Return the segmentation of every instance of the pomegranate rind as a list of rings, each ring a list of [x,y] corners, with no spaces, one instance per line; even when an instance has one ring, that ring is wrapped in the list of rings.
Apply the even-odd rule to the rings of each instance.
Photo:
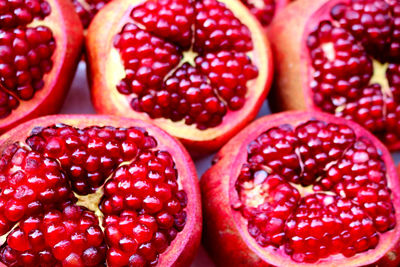
[[[187,216],[185,227],[183,229],[172,242],[166,251],[160,254],[159,262],[159,266],[189,266],[194,259],[200,243],[202,227],[202,216],[200,192],[198,179],[195,166],[184,146],[166,132],[154,125],[150,123],[135,119],[130,119],[113,116],[99,115],[51,115],[34,119],[24,123],[7,132],[0,137],[0,151],[4,150],[7,146],[17,141],[24,142],[29,135],[33,128],[50,126],[58,123],[62,123],[79,128],[94,126],[132,127],[134,126],[143,128],[158,141],[157,149],[167,151],[172,155],[178,171],[180,185],[187,195],[188,203],[186,208]]]
[[[130,14],[131,10],[144,1],[138,0],[115,0],[108,4],[96,15],[89,28],[86,40],[88,71],[92,102],[97,112],[103,114],[109,114],[151,121],[181,141],[191,152],[195,151],[199,154],[206,154],[217,150],[238,132],[255,118],[265,99],[271,85],[273,75],[272,56],[268,42],[262,26],[239,0],[219,0],[229,8],[239,20],[247,26],[251,32],[253,41],[254,49],[251,53],[252,60],[259,70],[259,76],[248,83],[249,91],[246,96],[245,104],[240,110],[228,112],[219,126],[203,130],[196,129],[195,125],[189,126],[182,122],[173,122],[168,119],[161,118],[152,120],[146,113],[135,112],[131,107],[127,98],[116,90],[116,86],[125,74],[124,68],[118,52],[113,45],[114,36],[118,33],[126,23],[131,21]],[[109,22],[104,25],[104,21]]]
[[[275,3],[275,11],[273,19],[271,22],[275,19],[278,13],[285,9],[287,5],[292,1],[290,0],[276,0]],[[265,28],[268,29],[269,25]]]
[[[290,256],[286,255],[283,250],[277,250],[260,247],[249,233],[247,227],[247,221],[242,215],[240,211],[234,210],[232,206],[240,201],[235,185],[243,163],[247,162],[247,145],[262,133],[271,128],[284,124],[289,124],[295,126],[311,119],[315,119],[332,123],[347,125],[352,128],[358,137],[367,137],[382,153],[382,158],[387,168],[387,179],[389,187],[393,189],[400,187],[400,182],[395,165],[386,147],[375,137],[365,129],[353,122],[338,118],[328,114],[317,112],[288,111],[282,113],[266,116],[255,121],[243,130],[226,144],[215,157],[216,163],[201,177],[201,183],[204,219],[204,243],[214,261],[220,266],[360,266],[375,264],[382,266],[397,266],[392,264],[397,262],[398,258],[400,237],[400,213],[396,212],[396,225],[394,229],[380,235],[380,242],[376,248],[356,255],[350,258],[338,255],[319,260],[316,264],[297,263],[291,260]],[[392,201],[397,212],[400,204],[400,195],[398,190],[392,190]]]
[[[299,0],[290,4],[285,9],[278,13],[269,27],[268,35],[274,55],[275,71],[275,86],[271,92],[271,99],[270,103],[273,110],[277,111],[290,110],[303,110],[313,107],[312,96],[307,94],[308,80],[303,77],[308,77],[307,70],[302,64],[308,56],[303,50],[306,48],[302,45],[304,40],[303,38],[306,25],[310,17],[328,0],[315,0],[305,1]]]
[[[56,41],[56,48],[52,57],[53,66],[50,72],[44,75],[43,80],[45,84],[41,90],[36,92],[33,98],[28,101],[20,101],[20,105],[7,117],[0,119],[0,134],[23,122],[39,116],[56,113],[60,110],[65,99],[73,79],[81,54],[83,42],[83,30],[79,18],[75,12],[72,2],[63,0],[47,0],[51,7],[51,14],[42,21],[34,21],[32,25],[43,25],[50,28]]]

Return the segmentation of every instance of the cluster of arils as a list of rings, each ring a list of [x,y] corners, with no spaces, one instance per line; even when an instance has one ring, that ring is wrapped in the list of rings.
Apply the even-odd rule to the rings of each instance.
[[[183,120],[187,125],[195,124],[199,130],[218,126],[222,121],[228,110],[234,111],[239,110],[243,107],[248,89],[248,82],[258,77],[258,70],[246,53],[253,49],[251,34],[247,26],[240,22],[230,10],[223,4],[215,0],[200,1],[184,0],[164,0],[155,2],[149,1],[134,8],[130,17],[142,26],[143,30],[134,24],[126,24],[122,30],[116,37],[114,44],[119,51],[124,64],[126,76],[117,86],[119,92],[131,98],[131,106],[135,111],[147,113],[151,118],[166,118],[176,122]],[[184,61],[183,52],[191,48],[197,55],[192,66],[189,62],[179,65],[180,61]],[[184,14],[179,17],[175,14]]]
[[[399,117],[400,109],[399,86],[400,34],[400,5],[394,1],[374,0],[376,1],[353,1],[349,4],[338,3],[330,11],[331,20],[321,21],[315,30],[311,32],[307,38],[307,44],[312,65],[312,80],[311,85],[314,95],[314,103],[323,110],[357,122],[363,125],[389,145],[396,144],[400,139],[400,130]],[[381,73],[380,81],[374,78]]]
[[[49,16],[51,11],[49,3],[44,0],[33,0],[31,1],[3,1],[0,13],[0,109],[0,117],[7,117],[19,104],[19,100],[26,101],[32,99],[36,91],[42,89],[44,85],[43,76],[51,70],[53,62],[51,58],[56,46],[51,29],[45,26],[31,27],[30,23],[42,20]]]
[[[334,124],[326,124],[320,121],[310,121],[293,128],[287,125],[269,129],[248,145],[248,162],[242,168],[236,186],[243,205],[241,211],[249,223],[248,228],[250,235],[254,237],[259,245],[264,247],[270,245],[277,247],[284,246],[285,252],[298,262],[314,262],[332,255],[340,253],[348,257],[376,247],[379,241],[379,233],[390,231],[396,225],[394,208],[391,199],[391,193],[385,177],[386,168],[375,146],[367,139],[357,138],[353,130],[346,125]],[[301,197],[295,184],[306,186],[312,185],[314,193]]]
[[[0,251],[0,261],[9,266],[47,265],[52,266],[103,266],[106,262],[110,266],[155,266],[158,262],[159,255],[165,251],[185,225],[187,215],[185,210],[188,200],[178,181],[178,171],[170,153],[159,149],[157,141],[142,128],[135,127],[129,128],[101,127],[93,126],[81,129],[62,124],[52,126],[35,128],[25,143],[14,143],[5,149],[0,160],[0,234],[4,235],[12,229]],[[102,196],[95,211],[86,209],[78,199],[89,193]],[[92,198],[91,207],[96,205]]]

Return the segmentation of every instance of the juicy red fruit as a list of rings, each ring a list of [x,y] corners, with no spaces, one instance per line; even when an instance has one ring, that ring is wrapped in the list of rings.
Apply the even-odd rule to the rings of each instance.
[[[7,244],[3,246],[0,252],[2,261],[10,266],[27,266],[31,265],[42,266],[74,266],[100,266],[105,260],[106,245],[104,241],[104,235],[99,225],[98,218],[91,212],[81,207],[73,205],[70,205],[60,210],[55,209],[29,217],[19,223],[21,224],[11,232],[7,238]]]
[[[306,43],[312,68],[309,69],[312,76],[310,84],[313,94],[313,101],[318,108],[345,118],[354,120],[366,127],[389,146],[394,146],[400,139],[400,130],[398,117],[400,106],[398,73],[400,56],[400,6],[398,2],[381,0],[367,1],[352,0],[347,2],[339,2],[331,8],[329,18],[321,21],[306,37]],[[376,74],[380,72],[385,74]]]
[[[396,225],[395,211],[392,201],[391,192],[386,179],[386,166],[381,157],[381,153],[369,139],[357,136],[349,126],[333,123],[327,124],[317,120],[312,120],[296,126],[283,125],[269,129],[248,145],[247,163],[243,165],[236,183],[236,188],[241,202],[234,207],[247,219],[249,233],[261,247],[271,246],[282,250],[296,262],[303,263],[311,263],[327,257],[339,254],[348,257],[373,249],[378,245],[381,235],[393,229]]]
[[[9,231],[14,224],[28,215],[34,214],[44,209],[65,201],[71,197],[70,187],[68,182],[58,163],[53,159],[48,158],[27,149],[17,144],[12,144],[4,151],[0,161],[0,183],[1,187],[0,198],[0,234],[2,235]]]
[[[63,124],[50,125],[52,126],[34,128],[25,143],[16,143],[10,146],[3,153],[0,163],[0,183],[2,190],[0,194],[0,222],[2,234],[8,232],[15,224],[20,223],[8,234],[7,241],[2,247],[0,253],[0,261],[10,266],[44,265],[49,266],[103,266],[106,262],[110,266],[154,266],[158,264],[160,256],[184,228],[187,220],[186,208],[188,201],[186,194],[179,184],[179,175],[173,158],[169,152],[159,149],[157,140],[145,130],[139,127],[123,128],[91,126],[81,129]],[[91,194],[92,199],[98,196],[98,202],[87,203],[82,200],[82,195]],[[81,205],[98,206],[99,212],[89,211]]]
[[[177,173],[170,155],[165,152],[159,151],[155,153],[148,152],[143,154],[135,161],[128,165],[124,165],[117,170],[114,175],[105,185],[105,195],[100,206],[101,210],[105,216],[105,233],[110,249],[108,256],[108,262],[117,262],[121,265],[133,264],[134,261],[147,262],[152,266],[157,264],[159,255],[165,251],[176,236],[184,227],[186,219],[186,211],[184,211],[187,201],[185,192],[178,189],[177,178]]]
[[[72,180],[72,185],[75,191],[81,194],[86,194],[93,193],[115,169],[118,165],[125,161],[129,161],[133,159],[143,151],[156,147],[156,142],[153,137],[149,136],[141,129],[132,128],[127,130],[123,129],[116,129],[113,127],[91,127],[83,129],[79,129],[69,126],[60,124],[53,127],[41,128],[37,128],[33,130],[33,134],[27,139],[27,144],[34,150],[46,156],[54,158],[58,160],[64,170]]]
[[[174,121],[183,121],[188,125],[194,124],[199,130],[219,126],[227,112],[239,110],[243,107],[248,89],[248,82],[258,77],[258,70],[246,53],[254,49],[249,29],[237,19],[233,13],[223,4],[215,0],[200,1],[184,0],[165,0],[161,1],[148,1],[135,7],[131,13],[131,17],[140,27],[132,23],[126,24],[120,33],[115,37],[114,46],[118,49],[125,68],[125,77],[117,86],[119,93],[124,94],[131,102],[131,107],[138,112],[145,112],[152,118],[165,118]]]
[[[52,68],[53,63],[52,56],[56,46],[56,42],[53,36],[52,30],[45,26],[30,26],[29,24],[33,22],[40,24],[51,12],[51,8],[48,2],[44,0],[28,0],[26,1],[2,1],[0,4],[0,66],[0,117],[7,117],[12,111],[18,107],[20,101],[26,101],[32,99],[37,91],[43,88],[44,84],[44,77]]]

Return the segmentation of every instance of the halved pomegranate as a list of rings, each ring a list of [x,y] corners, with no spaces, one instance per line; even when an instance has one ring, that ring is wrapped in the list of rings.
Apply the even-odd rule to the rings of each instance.
[[[364,128],[350,121],[327,114],[315,112],[288,112],[261,118],[246,128],[229,142],[216,156],[215,163],[204,175],[201,180],[205,223],[205,243],[215,261],[221,266],[312,266],[364,266],[368,265],[381,266],[398,266],[400,262],[399,252],[400,228],[400,181],[390,154],[384,145]]]
[[[193,259],[199,245],[202,225],[200,195],[197,177],[193,162],[183,146],[172,137],[157,127],[145,122],[108,116],[84,115],[57,115],[40,118],[24,123],[0,137],[0,149],[2,153],[0,160],[0,232],[1,238],[0,261],[8,266],[105,266],[188,266]]]
[[[394,150],[400,148],[400,3],[394,0],[300,0],[292,4],[277,16],[270,28],[270,37],[276,55],[277,77],[277,88],[274,92],[271,103],[278,109],[301,109],[322,110],[358,122],[379,137],[389,148]]]
[[[0,2],[0,133],[24,121],[38,116],[57,112],[60,108],[74,75],[81,50],[83,39],[82,27],[71,3],[63,0],[5,0]]]
[[[151,1],[129,0],[114,0],[104,7],[95,18],[89,28],[86,42],[88,54],[89,76],[93,104],[98,112],[118,115],[152,121],[172,135],[179,138],[191,151],[206,153],[217,149],[256,116],[270,87],[272,70],[270,49],[261,25],[238,0],[169,0]]]

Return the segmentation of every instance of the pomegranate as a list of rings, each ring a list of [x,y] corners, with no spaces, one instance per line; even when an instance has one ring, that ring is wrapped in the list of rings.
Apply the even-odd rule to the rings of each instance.
[[[198,181],[193,162],[182,145],[162,130],[146,122],[109,116],[83,115],[54,115],[31,120],[0,136],[0,149],[2,153],[0,160],[0,233],[1,237],[0,262],[8,266],[120,266],[188,266],[193,259],[200,242],[201,230],[201,207]]]
[[[396,266],[400,265],[399,248],[400,232],[399,193],[400,181],[393,161],[386,147],[367,130],[348,120],[324,113],[291,111],[261,118],[246,128],[223,147],[216,157],[213,165],[201,178],[205,224],[205,243],[216,263],[221,266],[302,266],[312,264],[316,266]]]
[[[300,0],[292,4],[278,15],[270,27],[270,36],[276,56],[277,76],[277,87],[273,94],[272,102],[276,109],[282,110],[293,109],[305,109],[325,111],[347,119],[354,120],[368,129],[377,136],[392,150],[400,149],[400,126],[399,122],[400,102],[399,64],[400,54],[400,5],[398,1],[386,0],[335,0],[331,1],[323,0]]]
[[[74,12],[73,5],[67,1],[61,0],[23,0],[17,1],[5,0],[0,2],[0,134],[21,122],[38,116],[58,112],[74,75],[83,42],[83,35],[78,16]]]
[[[201,154],[217,150],[237,132],[256,116],[270,87],[272,67],[269,46],[261,26],[243,5],[237,0],[205,0],[162,0],[158,1],[114,0],[104,7],[96,16],[89,28],[86,43],[88,54],[89,76],[93,104],[97,112],[141,119],[151,121],[182,141],[191,151]]]

